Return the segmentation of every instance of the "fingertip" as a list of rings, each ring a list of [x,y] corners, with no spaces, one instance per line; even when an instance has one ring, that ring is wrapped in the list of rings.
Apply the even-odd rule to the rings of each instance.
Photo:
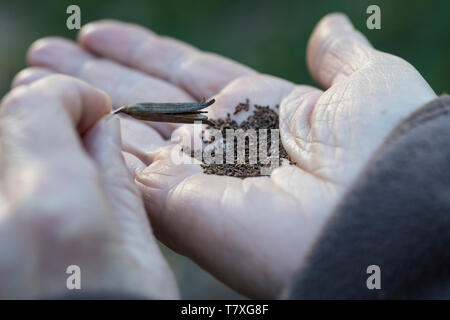
[[[99,23],[102,23],[98,21],[96,22],[90,22],[82,26],[82,27],[78,33],[77,36],[77,40],[83,39],[84,37],[94,31]]]
[[[70,76],[62,75],[61,76],[67,83],[68,86],[76,85],[79,91],[79,95],[81,96],[83,107],[85,114],[90,114],[95,115],[99,118],[110,113],[112,109],[112,103],[111,99],[108,94],[104,91],[95,87],[88,83],[82,80],[77,79]]]
[[[28,69],[24,69],[15,75],[11,83],[11,89],[12,89],[21,85],[30,84],[28,83],[34,82],[30,80],[30,73]]]
[[[109,21],[108,23],[106,20],[102,20],[94,22],[87,23],[89,24],[84,25],[78,33],[77,37],[77,41],[80,45],[84,46],[89,44],[91,42],[90,39],[95,37],[96,32],[100,29],[101,30],[103,26],[108,25]]]
[[[58,46],[67,41],[67,40],[61,38],[55,37],[46,37],[37,40],[31,44],[27,52],[26,59],[29,66],[44,64],[50,59],[53,57],[53,49]]]
[[[11,108],[16,108],[16,106],[21,105],[24,98],[26,98],[27,88],[23,86],[19,86],[14,88],[4,95],[0,100],[0,115],[7,114]]]
[[[78,35],[77,40],[82,47],[99,54],[106,52],[113,52],[117,55],[119,60],[129,58],[129,48],[134,48],[136,43],[143,38],[146,37],[152,33],[148,30],[136,25],[110,20],[100,20],[102,21],[93,22],[86,25],[81,29]]]
[[[317,24],[314,29],[309,40],[308,45],[308,50],[315,49],[317,45],[319,45],[331,34],[337,34],[341,32],[346,32],[353,31],[354,27],[349,18],[345,14],[341,13],[330,13],[322,18]]]
[[[90,22],[84,25],[81,29],[78,34],[78,37],[83,37],[95,31],[111,27],[118,27],[128,24],[124,22],[111,19],[102,19],[96,21]]]
[[[96,123],[100,119],[111,112],[112,106],[111,98],[107,94],[107,93],[88,84],[81,81],[83,93],[81,93],[82,97],[83,109],[82,119],[80,119],[79,131],[82,133],[86,131]],[[120,123],[118,117],[114,117],[108,120],[108,128],[112,137],[114,138],[113,143],[120,145],[121,143]]]
[[[348,71],[340,68],[346,65],[354,67],[355,61],[359,62],[361,57],[365,52],[360,48],[372,48],[367,39],[358,31],[354,27],[349,18],[344,13],[331,13],[321,19],[314,29],[308,42],[307,49],[307,65],[314,80],[325,88],[329,87],[337,75]]]
[[[61,103],[71,117],[72,121],[77,127],[79,132],[83,134],[97,122],[101,118],[110,112],[112,108],[111,100],[105,92],[92,86],[84,81],[66,75],[58,74],[54,74],[46,77],[31,84],[34,91],[40,95],[42,95],[48,92],[52,95],[58,97]]]
[[[45,68],[35,67],[31,67],[20,71],[13,79],[11,84],[11,88],[14,88],[23,85],[30,84],[47,76],[54,74],[55,73],[50,70]]]
[[[318,27],[322,27],[333,26],[341,28],[348,28],[353,29],[353,26],[350,20],[347,15],[341,12],[334,12],[324,16],[319,22],[317,26]]]
[[[329,39],[331,34],[339,32],[341,30],[352,30],[353,26],[347,16],[342,13],[330,13],[325,16],[318,22],[313,31],[308,42],[307,49],[307,64],[310,71],[314,79],[319,83],[318,74],[318,65],[320,61],[320,55],[321,51],[323,51],[326,44],[325,42]]]
[[[42,67],[50,69],[56,72],[73,75],[77,75],[80,73],[81,69],[85,62],[92,58],[91,55],[83,50],[73,42],[69,40],[60,38],[56,38],[47,38],[41,39],[32,44],[27,53],[27,64],[33,67]]]
[[[27,64],[31,66],[35,65],[35,61],[40,59],[39,58],[40,52],[41,52],[43,47],[44,49],[46,45],[49,40],[47,39],[49,38],[45,38],[37,40],[30,45],[26,54],[26,60]]]
[[[101,19],[103,20],[99,20],[92,22],[90,22],[84,25],[79,32],[77,36],[78,39],[83,38],[90,34],[99,30],[100,30],[111,27],[118,26],[122,25],[123,23],[119,21],[108,19]]]

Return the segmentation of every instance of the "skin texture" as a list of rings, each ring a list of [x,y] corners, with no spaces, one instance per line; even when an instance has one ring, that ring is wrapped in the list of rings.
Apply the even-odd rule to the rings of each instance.
[[[260,74],[246,67],[216,55],[202,52],[176,40],[161,37],[139,26],[111,21],[101,21],[87,25],[81,30],[77,44],[61,39],[42,39],[30,48],[28,59],[30,66],[16,77],[13,86],[19,86],[55,72],[76,76],[107,92],[115,106],[144,101],[187,101],[213,97],[217,100],[209,110],[209,118],[223,117],[248,97],[252,104],[280,105],[280,132],[283,145],[297,165],[286,165],[275,170],[271,176],[244,179],[204,175],[199,165],[173,165],[170,155],[173,144],[165,140],[176,126],[138,122],[132,119],[122,118],[122,138],[126,161],[142,193],[146,209],[157,237],[173,249],[188,256],[227,284],[250,297],[263,298],[279,297],[295,271],[301,264],[338,201],[393,127],[419,107],[437,96],[413,66],[400,58],[375,50],[343,14],[329,14],[318,23],[308,43],[307,64],[313,77],[322,89],[291,83],[282,79]],[[175,129],[174,136],[190,135],[193,126],[184,125]],[[244,112],[234,117],[242,121],[249,114]]]
[[[61,75],[53,75],[29,84],[18,87],[5,96],[0,107],[1,148],[0,248],[0,299],[22,299],[56,297],[70,293],[66,287],[66,268],[71,265],[79,265],[81,272],[81,289],[94,294],[98,292],[129,292],[141,297],[166,298],[177,298],[178,292],[174,277],[159,250],[146,215],[139,191],[131,178],[121,155],[120,123],[115,119],[100,118],[111,110],[111,102],[106,94],[79,80]],[[32,111],[38,105],[39,112]]]

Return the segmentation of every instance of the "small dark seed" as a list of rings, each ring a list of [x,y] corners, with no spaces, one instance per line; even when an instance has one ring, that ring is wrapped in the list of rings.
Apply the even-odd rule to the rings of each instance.
[[[255,129],[259,140],[259,133],[258,129],[279,129],[279,117],[278,113],[268,106],[254,105],[253,113],[248,116],[244,121],[239,124],[234,120],[232,120],[229,112],[224,119],[217,119],[212,122],[214,128],[221,131],[224,139],[226,139],[226,129],[241,129],[246,130],[251,129]],[[260,176],[261,168],[269,166],[258,162],[255,164],[249,164],[249,142],[245,146],[245,164],[238,164],[236,156],[237,152],[237,141],[234,142],[234,148],[235,158],[233,164],[227,164],[225,159],[226,155],[226,144],[224,140],[223,145],[223,164],[201,164],[204,173],[208,174],[233,176],[243,178]],[[236,106],[233,114],[235,115],[243,111],[249,111],[250,107],[250,102],[247,98],[246,101],[240,103]],[[288,159],[290,164],[295,164],[289,157],[280,140],[279,149],[279,153],[280,159]],[[267,151],[271,149],[271,142],[270,131],[268,131],[267,138]],[[186,148],[185,152],[193,157],[195,152]],[[211,143],[215,140],[202,139],[206,144]],[[279,110],[279,104],[274,107]]]

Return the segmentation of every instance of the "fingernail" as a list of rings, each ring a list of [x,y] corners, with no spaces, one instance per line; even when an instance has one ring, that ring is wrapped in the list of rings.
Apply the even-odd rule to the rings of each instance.
[[[115,145],[121,147],[122,139],[121,141],[121,136],[120,121],[118,117],[113,117],[111,118],[106,120],[107,128],[110,141]]]

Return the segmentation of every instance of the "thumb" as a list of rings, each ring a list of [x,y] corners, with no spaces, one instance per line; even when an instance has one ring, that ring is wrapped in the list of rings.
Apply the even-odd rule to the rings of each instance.
[[[126,166],[124,158],[121,151],[121,134],[119,118],[108,116],[97,122],[95,126],[88,131],[84,138],[84,144],[88,153],[94,161],[100,173],[100,181],[110,206],[111,217],[113,224],[118,225],[125,223],[127,226],[120,229],[130,231],[130,228],[134,228],[133,233],[151,238],[149,225],[141,198],[141,195],[134,182]]]
[[[375,51],[364,35],[355,29],[345,14],[333,13],[322,18],[314,30],[310,38],[307,49],[307,64],[311,74],[315,81],[325,88],[329,87],[334,83],[349,76],[356,71],[368,61],[371,54]]]
[[[94,161],[100,174],[100,181],[105,197],[108,202],[109,221],[113,229],[115,237],[111,244],[114,252],[118,252],[116,263],[121,264],[124,270],[132,270],[137,274],[144,274],[145,278],[139,278],[139,287],[134,282],[120,283],[121,279],[115,279],[125,290],[129,288],[144,296],[149,296],[167,298],[177,298],[177,285],[153,235],[151,227],[146,214],[140,193],[127,168],[121,150],[121,134],[119,118],[108,116],[98,121],[95,126],[88,131],[84,138],[84,143],[88,153]]]

